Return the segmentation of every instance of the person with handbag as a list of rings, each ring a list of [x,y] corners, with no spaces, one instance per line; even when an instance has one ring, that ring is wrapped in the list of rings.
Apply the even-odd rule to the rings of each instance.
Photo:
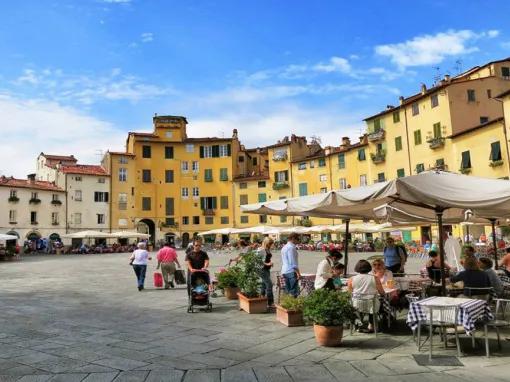
[[[180,264],[178,260],[177,252],[176,251],[169,242],[165,242],[163,247],[158,252],[157,256],[158,264],[156,268],[157,269],[161,268],[161,272],[163,277],[165,289],[175,288],[174,281],[176,269],[176,264],[180,269]]]
[[[145,279],[148,260],[152,259],[149,254],[149,253],[146,249],[146,245],[143,241],[137,244],[137,249],[133,253],[130,258],[130,263],[132,266],[134,271],[137,278],[138,290],[141,291],[144,289],[144,283]]]

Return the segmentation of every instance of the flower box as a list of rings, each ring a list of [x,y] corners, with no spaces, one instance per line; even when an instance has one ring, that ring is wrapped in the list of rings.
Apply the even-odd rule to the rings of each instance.
[[[29,204],[40,204],[41,202],[42,201],[38,198],[32,198],[29,200]]]
[[[268,307],[268,302],[267,297],[256,297],[250,298],[239,292],[238,294],[240,310],[244,310],[246,312],[250,314],[254,314],[267,313]]]
[[[285,309],[280,305],[276,305],[276,317],[278,321],[288,327],[304,326],[304,320],[302,311],[290,310]]]
[[[490,161],[489,164],[490,167],[496,167],[501,166],[505,163],[504,162],[503,160],[497,160],[495,161]]]
[[[16,196],[10,196],[8,199],[9,202],[15,203],[19,201],[19,198]]]

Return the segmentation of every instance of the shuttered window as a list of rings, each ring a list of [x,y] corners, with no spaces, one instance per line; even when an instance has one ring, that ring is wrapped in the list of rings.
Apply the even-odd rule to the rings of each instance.
[[[461,168],[463,169],[467,169],[471,168],[470,153],[470,151],[465,151],[461,153],[463,154],[462,155]]]
[[[165,214],[168,215],[174,215],[174,198],[165,198]]]
[[[442,134],[441,128],[441,124],[438,122],[433,125],[433,130],[434,138],[441,138]]]
[[[299,196],[306,196],[308,194],[307,189],[307,183],[300,183],[299,186]]]
[[[500,144],[500,142],[498,141],[496,142],[491,143],[491,147],[490,160],[493,161],[498,161],[502,160]]]
[[[205,169],[204,176],[205,183],[206,182],[212,182],[213,180],[213,174],[212,169]]]

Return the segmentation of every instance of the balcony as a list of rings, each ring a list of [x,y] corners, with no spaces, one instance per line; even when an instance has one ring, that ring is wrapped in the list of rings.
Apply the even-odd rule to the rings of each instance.
[[[18,224],[17,223],[16,221],[9,221],[9,224],[14,225]]]
[[[38,225],[38,222],[36,221],[31,221],[31,224],[34,225]]]
[[[311,220],[307,218],[301,218],[303,219],[298,219],[296,223],[297,223],[298,226],[309,227],[311,227],[313,225]]]
[[[214,216],[215,214],[215,210],[213,209],[205,209],[201,211],[204,216]]]
[[[32,198],[29,200],[29,204],[40,204],[41,202],[42,201],[38,198]]]
[[[55,221],[51,223],[53,224],[51,225],[56,226],[60,224],[60,223],[56,221]]]
[[[274,191],[275,190],[280,190],[289,188],[289,183],[286,181],[282,181],[284,182],[274,182],[272,187]]]
[[[471,171],[472,170],[471,167],[466,167],[464,168],[460,168],[459,171],[460,173],[465,174],[469,174]]]
[[[371,153],[370,155],[372,160],[374,164],[379,164],[385,162],[385,158],[386,152],[383,150],[382,150],[375,153]]]
[[[127,202],[118,202],[118,209],[121,210],[127,210]]]
[[[504,163],[504,161],[502,160],[492,160],[489,162],[489,166],[492,167],[498,167],[503,165]]]
[[[51,203],[53,205],[58,206],[62,205],[62,202],[60,200],[56,199],[54,200],[52,200]]]
[[[368,134],[368,140],[371,142],[375,142],[380,141],[385,139],[385,131],[384,129],[380,129],[378,130]]]
[[[372,182],[375,184],[375,183],[379,183],[386,182],[386,179],[384,178],[380,178],[382,179],[376,179]]]
[[[13,203],[17,203],[19,200],[20,199],[16,196],[11,196],[8,198],[8,202]]]
[[[429,148],[431,149],[435,149],[444,147],[445,143],[445,138],[443,137],[434,137],[436,138],[431,138],[427,140],[428,145],[429,143]]]

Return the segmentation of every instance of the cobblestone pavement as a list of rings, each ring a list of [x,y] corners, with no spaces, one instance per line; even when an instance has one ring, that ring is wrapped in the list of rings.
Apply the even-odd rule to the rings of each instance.
[[[138,292],[132,270],[127,263],[127,254],[83,256],[34,256],[21,261],[0,263],[0,381],[144,381],[148,382],[163,381],[297,381],[431,381],[446,377],[450,381],[509,381],[510,342],[504,341],[502,350],[498,352],[495,340],[491,341],[493,357],[485,359],[481,339],[476,350],[472,350],[470,338],[462,338],[462,348],[468,354],[461,358],[462,367],[419,366],[411,355],[418,353],[410,332],[403,323],[390,334],[369,335],[345,333],[343,345],[337,348],[317,347],[311,327],[287,328],[276,322],[273,314],[251,315],[239,311],[236,304],[221,297],[213,299],[213,313],[186,313],[187,299],[185,289],[163,290],[151,288],[155,261],[149,267],[146,291]],[[312,271],[321,255],[307,254],[302,260],[304,271]],[[215,266],[227,263],[227,255],[214,255],[212,262]],[[438,346],[435,352],[439,354],[455,354]]]

